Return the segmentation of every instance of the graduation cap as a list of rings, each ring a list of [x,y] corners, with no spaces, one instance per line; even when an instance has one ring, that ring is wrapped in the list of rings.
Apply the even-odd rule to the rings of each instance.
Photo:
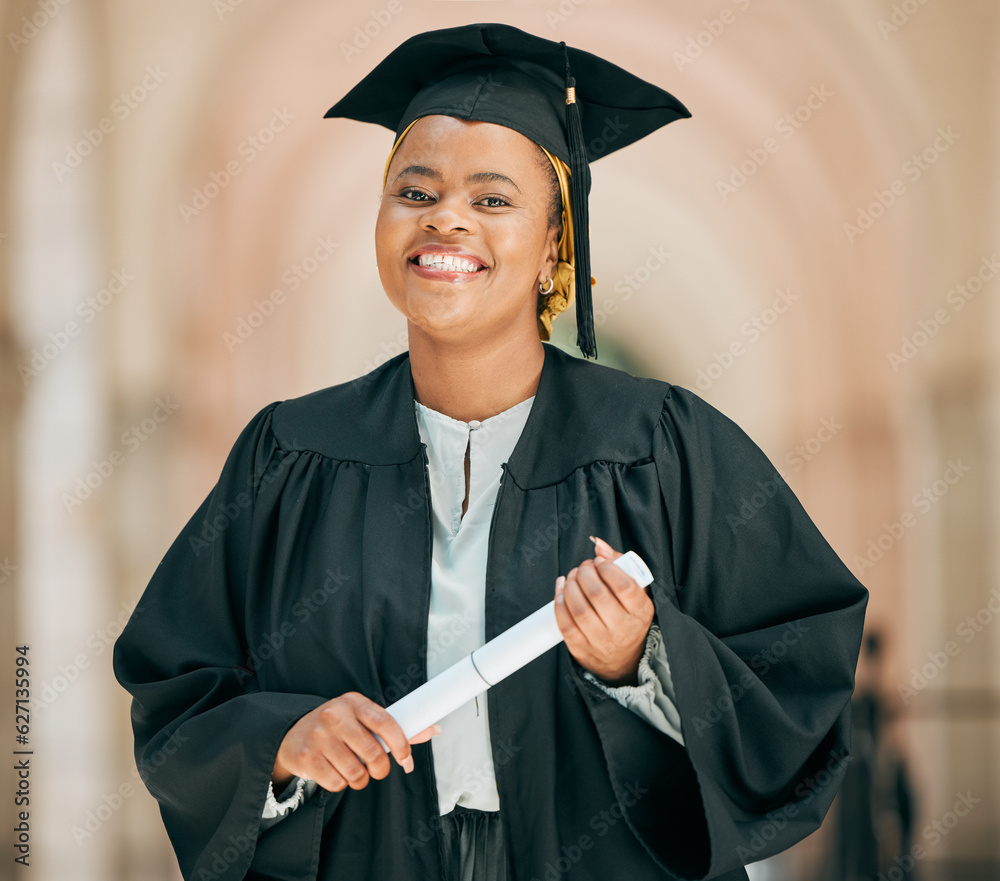
[[[552,296],[562,300],[539,318],[540,335],[547,340],[551,319],[575,297],[578,331],[577,344],[586,357],[596,357],[591,291],[588,200],[591,182],[589,163],[634,142],[670,122],[691,116],[687,109],[668,92],[591,53],[536,36],[509,25],[486,23],[429,31],[407,39],[325,114],[325,118],[339,117],[380,124],[394,131],[397,137],[388,161],[408,129],[420,117],[436,114],[497,124],[513,129],[541,146],[555,166],[563,199],[563,226]]]

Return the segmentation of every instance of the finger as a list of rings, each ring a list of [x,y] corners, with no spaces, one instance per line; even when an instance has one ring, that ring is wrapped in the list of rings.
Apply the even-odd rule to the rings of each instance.
[[[580,589],[601,625],[608,630],[619,630],[627,623],[628,613],[603,578],[597,564],[587,561],[587,565],[581,565],[577,580]],[[600,567],[615,569],[619,567],[605,563]],[[599,636],[595,631],[594,636]]]
[[[639,586],[632,577],[627,574],[619,567],[606,562],[598,562],[595,566],[596,572],[608,589],[608,593],[620,606],[627,614],[642,618],[649,612],[652,606],[652,602],[645,589]]]
[[[382,779],[388,774],[390,767],[384,748],[371,734],[377,734],[389,749],[393,757],[406,773],[413,771],[413,760],[410,744],[397,720],[383,708],[373,702],[368,701],[358,708],[357,715],[359,721],[367,730],[367,736],[360,738],[354,750],[363,759],[371,774],[376,779]]]
[[[586,642],[565,603],[564,592],[561,588],[555,599],[555,615],[559,628],[568,647],[572,653],[586,647]]]
[[[410,744],[422,743],[428,741],[434,736],[441,735],[443,728],[438,724],[434,724],[408,739]]]
[[[353,789],[365,788],[371,776],[380,779],[387,775],[391,767],[388,758],[363,720],[368,720],[380,713],[390,719],[385,710],[363,695],[351,692],[331,701],[321,709],[318,728],[312,734],[313,748],[323,754]]]
[[[590,602],[589,595],[581,586],[580,580],[587,577],[586,572],[594,567],[593,561],[588,560],[583,563],[568,576],[561,594],[562,603],[578,629],[587,634],[597,631],[605,626]],[[597,578],[592,573],[590,577]]]
[[[296,775],[315,781],[321,787],[330,792],[339,792],[349,787],[347,781],[328,760],[324,755],[316,755],[310,763],[307,772]]]
[[[608,543],[600,537],[589,536],[590,540],[595,544],[595,556],[599,559],[604,559],[613,560],[623,555],[622,553],[616,550]]]
[[[365,788],[373,775],[369,771],[363,757],[365,749],[360,746],[361,756],[356,751],[357,747],[353,744],[342,740],[335,740],[329,744],[323,755],[351,789],[358,790]],[[379,748],[383,761],[388,764],[383,751]],[[371,758],[374,765],[375,755],[371,754]],[[371,738],[373,744],[377,747],[377,742]]]

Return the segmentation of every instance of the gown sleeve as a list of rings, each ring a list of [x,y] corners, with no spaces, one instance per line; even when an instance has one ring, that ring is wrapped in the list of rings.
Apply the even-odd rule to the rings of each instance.
[[[632,830],[659,866],[681,878],[745,877],[741,867],[784,850],[819,827],[846,770],[850,733],[850,703],[868,593],[835,554],[766,456],[735,424],[691,392],[673,386],[667,394],[656,432],[653,456],[660,488],[660,508],[646,503],[629,516],[657,518],[664,523],[669,559],[647,560],[657,578],[651,590],[670,668],[684,746],[666,737],[591,683],[582,691],[602,744],[611,781]]]
[[[310,799],[277,827],[260,837],[262,815],[275,757],[284,735],[295,721],[327,700],[323,696],[260,691],[251,663],[243,625],[247,579],[258,490],[264,481],[281,478],[282,454],[269,428],[274,404],[257,415],[239,437],[213,490],[178,536],[159,565],[114,649],[114,668],[117,679],[131,694],[136,763],[145,784],[157,801],[184,878],[244,879],[249,870],[276,877],[305,877],[317,848],[313,846],[321,827],[326,791]]]

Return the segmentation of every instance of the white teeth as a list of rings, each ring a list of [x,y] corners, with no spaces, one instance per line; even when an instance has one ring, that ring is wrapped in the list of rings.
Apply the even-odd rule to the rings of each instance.
[[[479,264],[456,255],[440,254],[420,254],[417,259],[418,265],[448,271],[475,272],[479,270]]]

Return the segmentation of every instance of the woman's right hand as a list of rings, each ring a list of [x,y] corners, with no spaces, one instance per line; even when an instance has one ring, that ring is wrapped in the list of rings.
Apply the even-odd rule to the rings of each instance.
[[[391,768],[390,758],[374,735],[379,735],[389,748],[393,756],[407,774],[413,770],[413,761],[410,745],[427,741],[442,730],[439,725],[430,726],[407,740],[400,725],[384,708],[357,692],[349,692],[327,702],[301,718],[289,729],[278,750],[272,777],[276,792],[294,776],[312,780],[328,791],[337,792],[349,787],[356,790],[364,789],[371,778],[380,780],[387,776]]]

